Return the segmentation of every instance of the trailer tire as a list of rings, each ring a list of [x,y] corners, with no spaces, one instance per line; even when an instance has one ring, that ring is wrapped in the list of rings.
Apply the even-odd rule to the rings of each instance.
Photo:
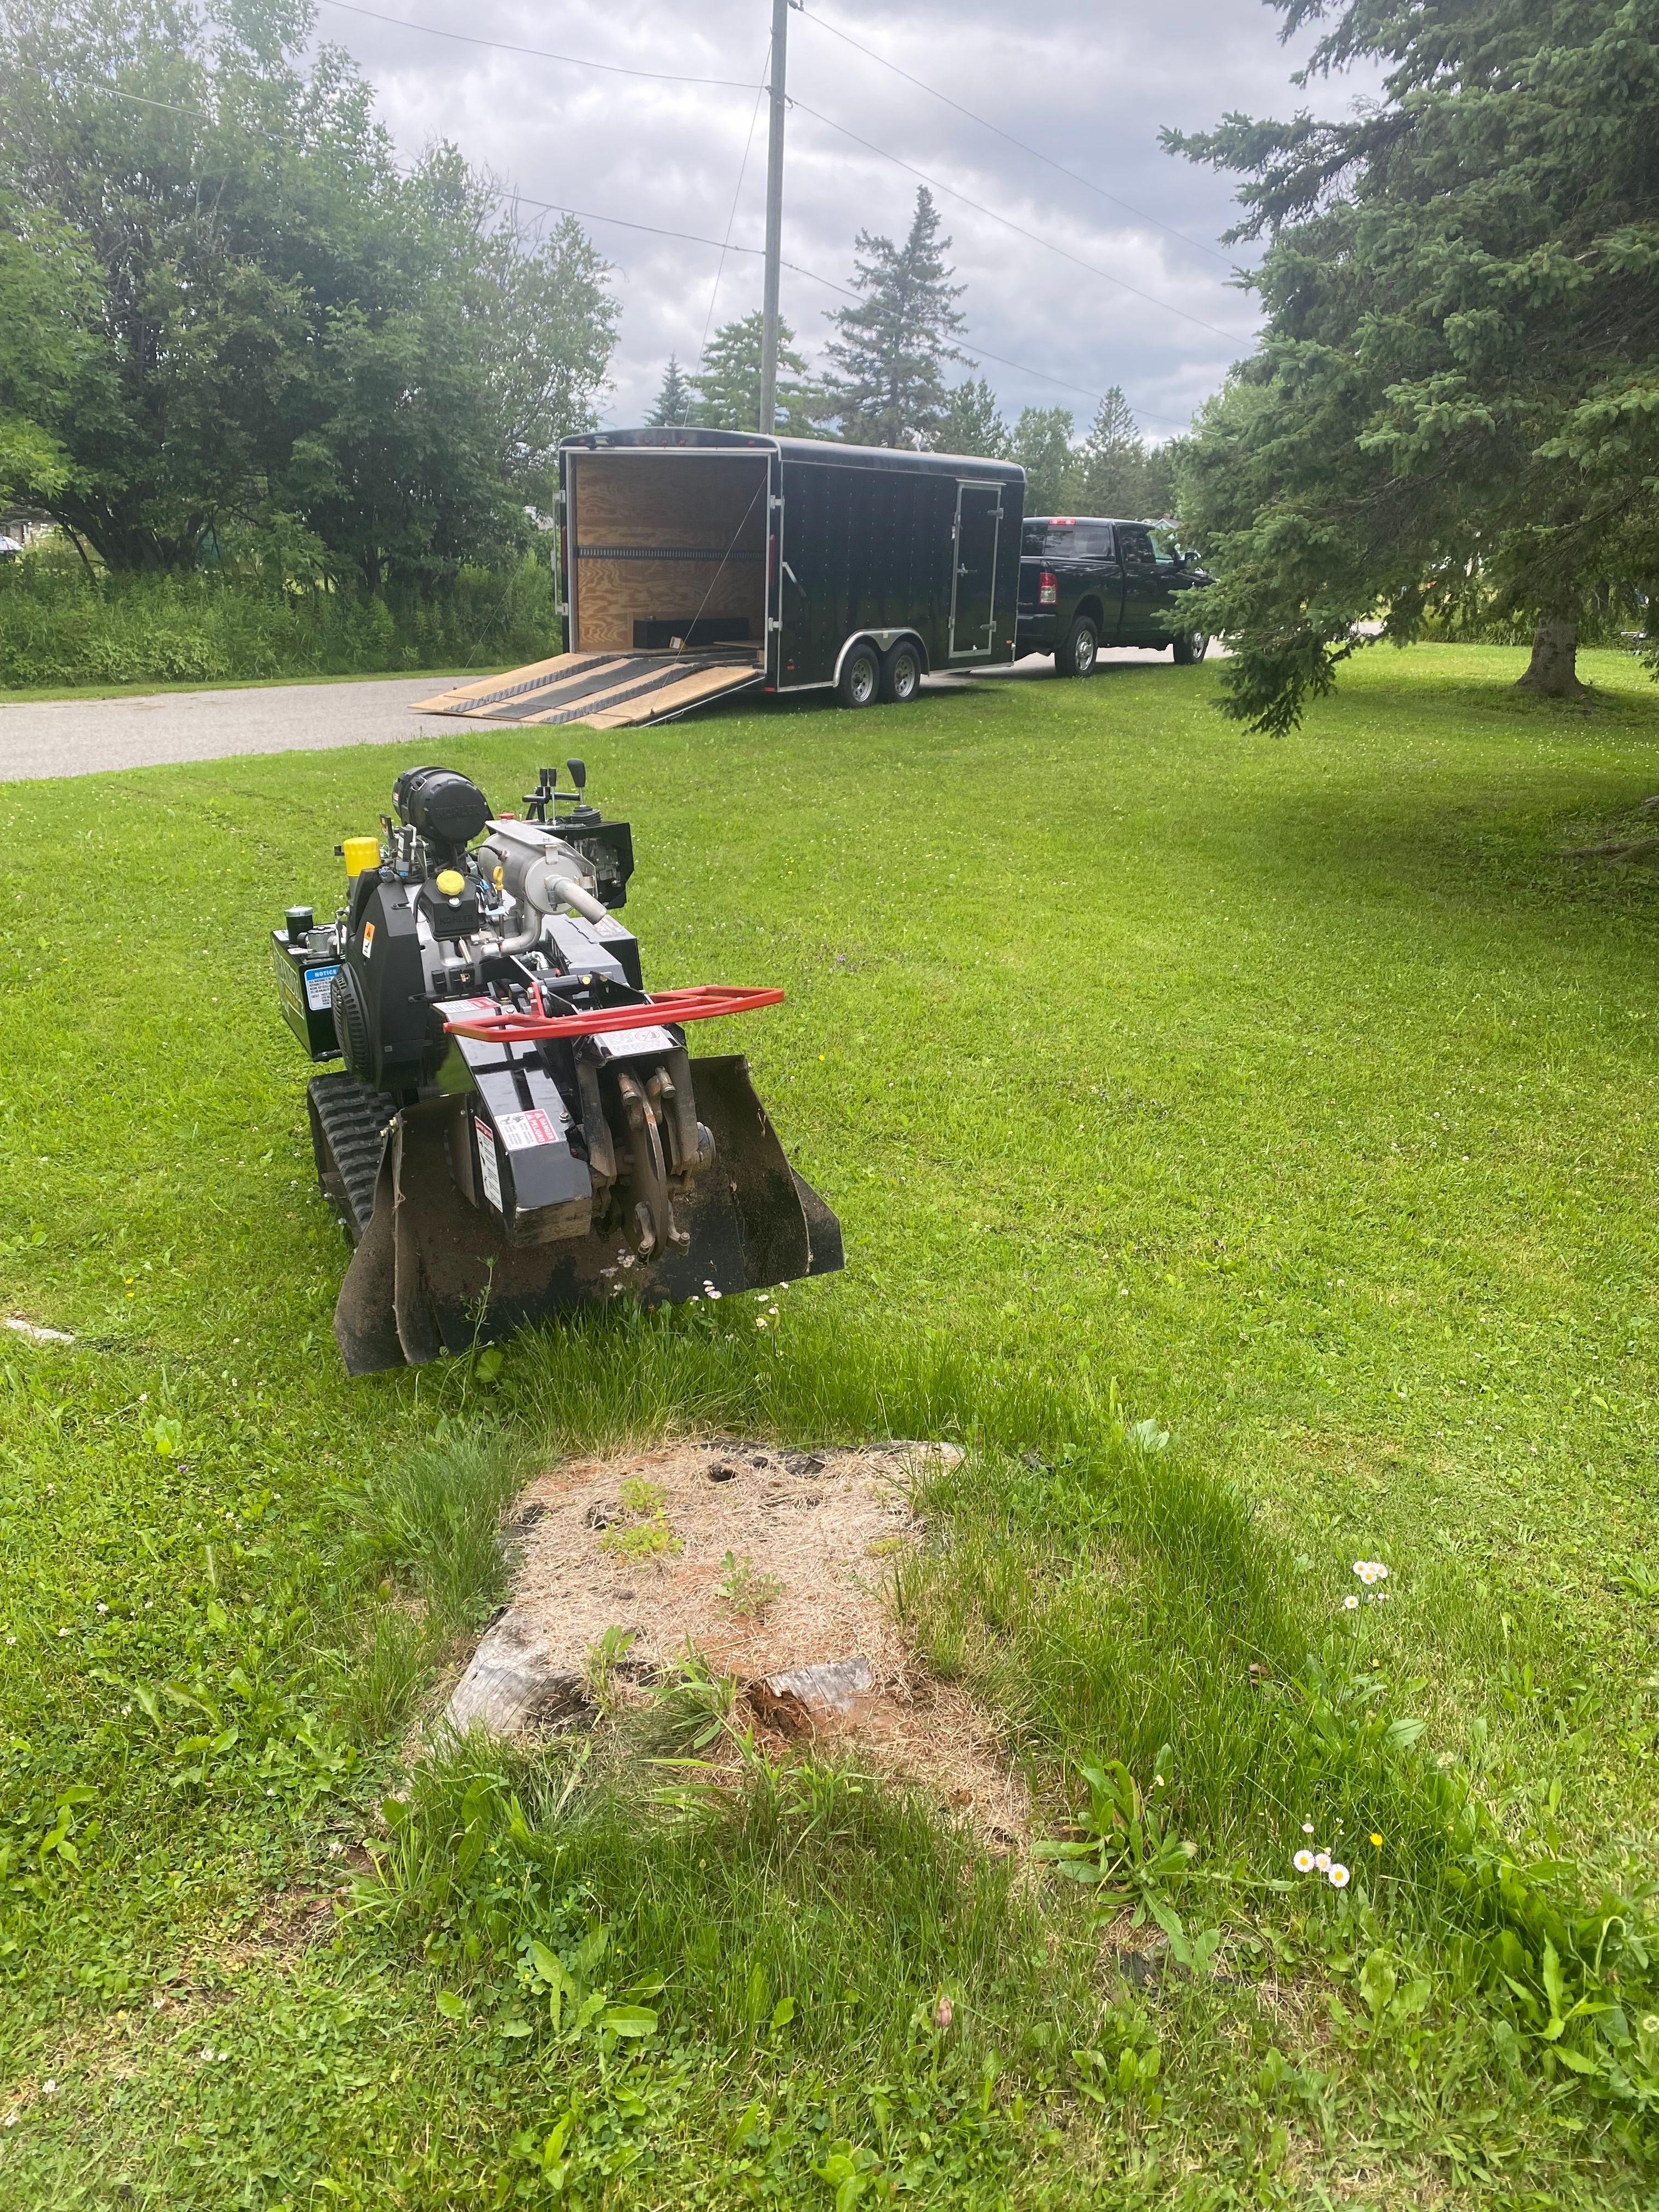
[[[1079,617],[1072,624],[1064,640],[1055,649],[1055,673],[1066,678],[1085,678],[1093,673],[1097,655],[1098,634],[1094,623],[1085,617]]]
[[[836,687],[841,704],[851,709],[861,709],[874,703],[881,689],[880,658],[874,645],[867,640],[860,640],[847,650]]]
[[[1174,641],[1173,659],[1176,665],[1192,665],[1202,661],[1206,655],[1210,641],[1207,635],[1200,630],[1177,635]]]
[[[921,655],[914,642],[901,638],[881,658],[880,695],[884,702],[896,704],[908,703],[918,696],[922,675]]]

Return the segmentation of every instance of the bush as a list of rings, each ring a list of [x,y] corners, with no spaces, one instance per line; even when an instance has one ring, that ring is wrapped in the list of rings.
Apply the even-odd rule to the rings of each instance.
[[[51,540],[0,567],[0,689],[178,682],[211,682],[509,664],[541,657],[559,649],[555,580],[546,561],[531,554],[504,572],[464,568],[450,583],[428,593],[375,596],[352,586],[276,585],[220,571],[178,575],[88,574],[64,542]]]

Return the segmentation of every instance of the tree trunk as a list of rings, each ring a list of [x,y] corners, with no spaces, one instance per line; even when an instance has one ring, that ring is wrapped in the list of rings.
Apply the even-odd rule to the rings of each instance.
[[[1575,666],[1579,630],[1576,619],[1541,618],[1535,627],[1529,666],[1516,686],[1547,697],[1577,699],[1587,696],[1587,687],[1579,681]]]

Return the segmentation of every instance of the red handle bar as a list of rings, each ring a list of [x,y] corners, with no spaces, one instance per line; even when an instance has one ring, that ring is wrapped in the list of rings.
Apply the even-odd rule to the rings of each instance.
[[[705,986],[656,994],[647,1004],[611,1008],[569,1016],[520,1013],[507,1006],[491,1012],[477,1012],[446,1023],[447,1032],[484,1042],[518,1042],[599,1034],[738,1014],[782,1002],[785,995],[781,989]],[[539,1010],[540,990],[533,993]]]

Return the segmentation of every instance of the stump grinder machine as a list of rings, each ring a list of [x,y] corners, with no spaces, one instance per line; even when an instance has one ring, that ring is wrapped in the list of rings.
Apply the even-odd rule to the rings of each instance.
[[[428,765],[399,775],[382,837],[345,839],[348,898],[334,921],[317,927],[312,908],[292,907],[270,941],[283,1016],[315,1062],[341,1057],[346,1072],[314,1076],[307,1093],[318,1178],[356,1244],[336,1308],[335,1331],[348,1370],[359,1375],[462,1351],[568,1308],[630,1294],[647,1305],[761,1287],[841,1267],[843,1250],[836,1217],[789,1164],[738,1054],[690,1058],[684,1024],[777,1002],[781,992],[710,988],[647,994],[636,938],[617,920],[634,864],[630,828],[587,803],[584,764],[571,760],[568,790],[544,768],[520,815],[494,816],[483,793],[463,774]]]

